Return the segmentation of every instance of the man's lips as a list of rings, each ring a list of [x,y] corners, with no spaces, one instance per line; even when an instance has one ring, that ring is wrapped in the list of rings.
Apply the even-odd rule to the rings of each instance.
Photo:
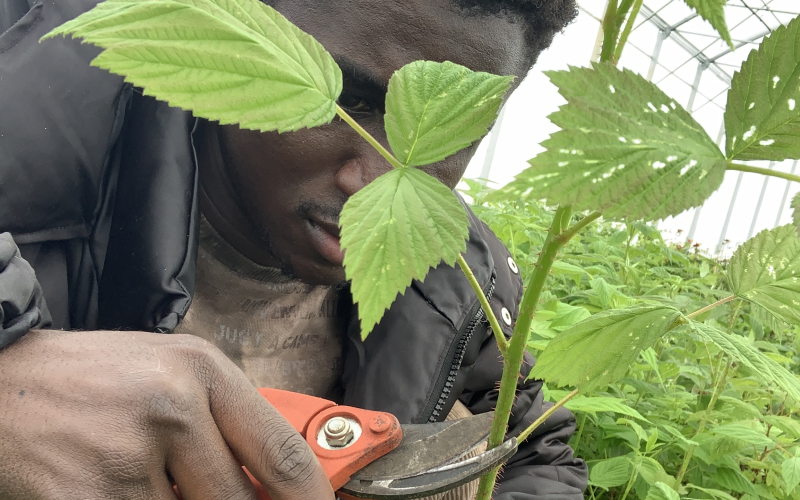
[[[311,219],[307,219],[312,243],[319,254],[329,262],[338,266],[343,266],[344,252],[341,247],[339,236],[339,229],[338,225],[328,222]]]

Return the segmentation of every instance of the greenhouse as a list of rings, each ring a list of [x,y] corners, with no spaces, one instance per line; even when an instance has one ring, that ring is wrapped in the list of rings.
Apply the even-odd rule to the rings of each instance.
[[[732,76],[747,56],[770,31],[800,14],[800,2],[793,0],[729,0],[724,10],[735,49],[731,50],[714,29],[681,0],[647,0],[643,4],[619,65],[645,76],[684,106],[718,143],[724,143],[722,116]],[[568,65],[583,66],[598,58],[602,34],[600,20],[604,12],[605,2],[600,0],[581,0],[579,17],[540,59],[538,63],[512,97],[501,117],[501,126],[485,139],[468,170],[467,178],[489,178],[494,186],[505,184],[526,166],[526,161],[542,150],[537,145],[556,129],[545,118],[564,102],[542,71],[566,69]],[[800,190],[800,184],[746,173],[729,172],[722,186],[703,206],[663,221],[658,226],[674,241],[689,239],[701,243],[703,249],[713,255],[729,256],[736,247],[763,229],[776,227],[791,221],[790,201]],[[765,162],[753,164],[786,172],[799,173],[800,168],[794,160],[774,163]]]

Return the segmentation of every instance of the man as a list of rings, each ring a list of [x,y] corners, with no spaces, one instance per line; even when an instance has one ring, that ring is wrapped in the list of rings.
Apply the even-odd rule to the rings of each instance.
[[[329,485],[305,444],[254,390],[253,383],[322,395],[350,405],[393,412],[403,423],[443,420],[456,407],[475,413],[493,409],[501,368],[498,349],[461,271],[442,265],[400,297],[368,339],[362,343],[344,279],[337,221],[343,202],[390,167],[343,122],[290,134],[262,134],[195,120],[190,114],[145,97],[115,76],[87,65],[98,50],[71,40],[37,41],[47,31],[90,8],[96,0],[0,0],[0,231],[9,231],[21,252],[7,235],[0,242],[0,298],[2,310],[0,365],[0,498],[171,498],[174,482],[187,499],[254,498],[237,458],[270,490],[274,499],[333,498]],[[394,71],[411,60],[450,60],[478,70],[523,76],[538,54],[575,14],[570,0],[347,0],[278,0],[270,4],[318,39],[342,65],[346,85],[339,102],[370,132],[385,143],[381,116],[387,81]],[[566,444],[574,429],[574,418],[564,409],[549,419],[506,465],[496,499],[581,498],[587,469]],[[522,291],[516,264],[490,231],[472,215],[467,258],[510,335]],[[508,434],[517,434],[544,411],[540,383],[521,380]],[[465,151],[426,169],[453,189],[474,150]],[[43,324],[51,315],[53,327],[78,332],[34,331],[17,340],[29,327]]]

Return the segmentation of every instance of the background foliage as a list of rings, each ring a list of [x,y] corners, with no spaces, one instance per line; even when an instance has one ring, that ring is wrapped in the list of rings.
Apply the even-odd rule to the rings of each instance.
[[[701,337],[683,330],[665,335],[654,347],[644,350],[622,379],[610,386],[588,391],[566,405],[575,412],[579,426],[571,444],[592,469],[587,498],[616,500],[623,499],[768,499],[800,498],[800,459],[794,456],[800,452],[800,403],[765,386],[747,367],[735,362],[728,367],[721,350]],[[690,241],[683,245],[667,244],[657,230],[648,224],[600,222],[579,234],[568,244],[555,264],[533,324],[529,348],[535,356],[561,331],[594,315],[648,301],[690,313],[732,294],[724,274],[727,264],[701,254]],[[477,182],[468,181],[473,208],[510,247],[526,280],[531,274],[553,214],[537,202],[486,202],[486,191]],[[749,303],[737,299],[696,318],[731,333],[796,374],[800,360],[797,329],[783,324]],[[688,448],[695,445],[681,488],[676,481]],[[546,389],[549,401],[560,400],[568,391]],[[709,407],[716,384],[721,384],[721,392],[713,407]]]

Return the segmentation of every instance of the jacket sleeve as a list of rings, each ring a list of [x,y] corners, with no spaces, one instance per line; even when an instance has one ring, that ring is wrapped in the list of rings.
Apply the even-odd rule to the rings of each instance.
[[[20,256],[20,252],[9,233],[0,233],[0,349],[4,348],[17,340],[32,329],[47,326],[50,322],[50,316],[45,303],[41,287],[31,266]]]
[[[518,452],[510,459],[499,477],[495,500],[521,500],[548,499],[581,500],[588,481],[588,470],[585,462],[575,456],[568,443],[576,428],[575,419],[571,412],[563,408],[556,412],[524,442],[520,443]],[[488,328],[484,335],[485,340],[474,362],[470,367],[471,371],[459,399],[475,414],[495,410],[498,393],[498,382],[502,376],[502,359],[492,332]],[[506,336],[510,336],[517,314],[523,286],[516,265],[505,247],[484,224],[482,238],[488,243],[494,261],[496,284],[491,305],[502,326],[507,327]],[[553,405],[543,400],[542,381],[525,380],[536,360],[526,353],[507,435],[516,437]],[[511,317],[510,325],[503,322],[504,308]]]

